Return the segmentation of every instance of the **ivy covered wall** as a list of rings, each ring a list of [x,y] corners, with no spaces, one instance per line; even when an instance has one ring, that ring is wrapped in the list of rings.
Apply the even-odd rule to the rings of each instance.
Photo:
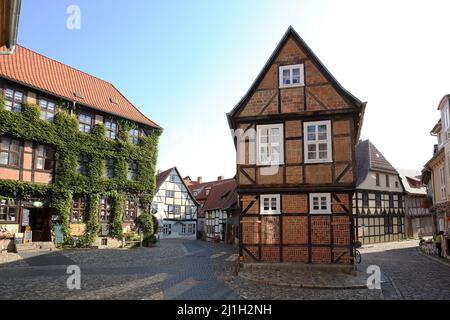
[[[155,168],[157,159],[159,138],[162,133],[162,129],[150,128],[146,129],[146,136],[142,136],[138,146],[128,142],[128,131],[133,127],[133,123],[123,120],[118,121],[121,130],[116,140],[107,139],[103,124],[96,125],[90,133],[79,132],[77,118],[70,115],[64,105],[57,106],[59,111],[52,122],[41,120],[39,106],[24,103],[21,114],[4,110],[4,101],[0,95],[0,136],[6,136],[50,145],[54,147],[57,166],[55,184],[45,185],[0,179],[0,198],[12,198],[17,199],[42,198],[46,200],[46,205],[54,210],[63,225],[66,244],[71,244],[73,240],[70,235],[70,217],[73,196],[87,196],[87,233],[78,241],[82,247],[92,245],[99,230],[99,205],[101,197],[106,197],[112,200],[113,205],[112,220],[110,227],[110,236],[117,238],[122,238],[122,221],[125,198],[131,197],[139,200],[141,210],[146,214],[150,214],[150,206],[155,187]],[[78,159],[79,154],[85,154],[89,159],[87,177],[77,173]],[[105,159],[114,159],[115,169],[114,177],[110,179],[104,177]],[[138,164],[138,173],[135,180],[127,180],[128,162],[135,160]]]

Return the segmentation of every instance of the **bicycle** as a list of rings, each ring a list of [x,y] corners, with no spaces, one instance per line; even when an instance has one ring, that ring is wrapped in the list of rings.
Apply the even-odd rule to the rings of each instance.
[[[356,264],[360,264],[362,260],[361,254],[357,248],[360,248],[361,246],[361,242],[357,241],[354,245],[353,248],[353,255],[354,261]]]

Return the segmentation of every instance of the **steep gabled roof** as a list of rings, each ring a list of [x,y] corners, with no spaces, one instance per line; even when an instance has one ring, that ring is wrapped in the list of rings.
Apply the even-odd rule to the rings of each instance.
[[[236,180],[232,179],[220,184],[217,184],[212,187],[208,196],[205,202],[202,207],[202,211],[214,210],[218,209],[223,210],[227,210],[231,208],[236,205],[238,200],[237,191],[237,184]]]
[[[357,185],[361,184],[365,179],[370,171],[377,171],[394,174],[398,174],[397,170],[395,169],[383,155],[369,140],[365,140],[358,143],[356,147],[357,176]]]
[[[401,181],[403,185],[406,192],[413,195],[425,195],[427,194],[426,189],[422,182],[422,173],[418,171],[414,170],[406,169],[398,169],[399,174],[401,178]]]
[[[163,183],[165,182],[170,175],[172,171],[175,171],[183,184],[188,193],[193,200],[196,205],[198,206],[199,204],[197,200],[193,195],[191,191],[184,181],[177,168],[178,167],[173,167],[169,169],[164,171],[163,171],[156,175],[156,191],[158,191]]]
[[[160,128],[157,124],[148,118],[140,111],[110,83],[83,72],[21,46],[17,45],[15,54],[9,55],[0,55],[0,77],[25,85],[69,101],[73,101],[85,106],[110,114],[142,124],[156,128]]]
[[[250,99],[252,92],[257,88],[281,51],[285,44],[291,36],[304,51],[313,62],[334,87],[334,88],[344,96],[356,107],[361,109],[361,123],[363,117],[366,103],[361,101],[344,88],[334,77],[295,30],[291,25],[288,29],[279,43],[250,88],[244,96],[234,108],[227,115],[230,127],[232,128],[232,119],[246,102]],[[359,127],[362,128],[362,122]],[[359,131],[357,135],[359,137]]]
[[[226,179],[207,182],[198,183],[194,183],[189,185],[190,190],[194,193],[197,200],[199,201],[203,201],[207,199],[209,195],[209,193],[214,186],[219,185],[235,179],[229,178],[231,179]]]

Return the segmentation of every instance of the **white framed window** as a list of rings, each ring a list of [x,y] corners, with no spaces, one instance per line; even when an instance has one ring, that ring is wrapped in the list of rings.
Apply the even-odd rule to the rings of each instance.
[[[260,198],[260,214],[279,214],[281,213],[280,206],[280,195],[278,194],[273,194],[271,195],[261,195]]]
[[[268,125],[257,125],[257,165],[279,165],[284,163],[284,150],[283,143],[284,139],[283,128],[283,124],[272,124]]]
[[[331,120],[325,120],[327,121],[307,122],[304,123],[304,135],[305,163],[316,163],[331,162],[332,160],[331,126]]]
[[[313,214],[331,214],[331,194],[329,193],[313,193],[309,195],[310,205],[310,213]]]
[[[279,88],[286,88],[300,86],[304,86],[304,64],[298,64],[296,65],[288,65],[279,67]]]

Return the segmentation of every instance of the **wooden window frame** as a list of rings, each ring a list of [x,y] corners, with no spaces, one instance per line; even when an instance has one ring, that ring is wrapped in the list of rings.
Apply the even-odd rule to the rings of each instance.
[[[263,215],[281,215],[280,194],[262,194],[264,195],[260,195],[260,214]],[[268,210],[265,210],[265,202],[266,198],[269,201]],[[275,199],[276,203],[275,205],[276,209],[275,210],[271,209],[273,208],[273,203],[271,202]]]
[[[257,165],[259,166],[284,165],[284,126],[281,122],[276,124],[260,125],[256,125],[257,131],[256,156]],[[268,155],[267,153],[268,160],[263,162],[261,158],[262,154],[260,149],[265,146],[268,150]],[[277,147],[279,148],[279,157],[278,161],[272,160],[272,149]],[[278,129],[279,133],[278,137],[278,141],[272,141],[272,137],[271,132],[274,129]],[[268,130],[267,142],[261,142],[262,134],[263,130]]]
[[[333,161],[332,139],[332,135],[331,128],[332,124],[331,120],[322,120],[324,121],[303,122],[304,152],[304,163],[329,163]],[[319,139],[319,126],[326,126],[326,139]],[[315,127],[314,133],[315,139],[313,140],[309,140],[308,129],[310,127]],[[320,158],[320,153],[326,150],[319,150],[321,145],[326,145],[327,158]],[[316,158],[312,159],[309,158],[311,152],[314,152]],[[315,151],[310,151],[309,150],[309,146],[315,146]]]
[[[90,133],[93,127],[93,125],[94,115],[87,112],[79,112],[78,115],[79,131],[85,133]],[[82,117],[85,118],[90,118],[90,122],[84,121],[82,121]],[[86,128],[89,128],[89,130],[86,130]]]
[[[300,87],[305,85],[304,76],[304,64],[297,64],[293,65],[288,65],[280,66],[279,69],[279,88],[285,88]],[[294,84],[294,80],[293,71],[296,69],[300,70],[299,71],[299,82]],[[284,71],[289,71],[289,79],[290,83],[285,85],[284,80]]]
[[[20,168],[21,164],[22,148],[22,143],[20,140],[12,138],[6,137],[0,137],[0,160],[1,162],[3,158],[3,154],[7,154],[7,163],[0,163],[0,166],[12,168]],[[9,140],[8,147],[7,149],[3,148],[4,139],[5,140]],[[13,163],[11,159],[14,158],[11,156],[16,156],[17,162],[17,164]],[[13,145],[13,141],[16,146],[17,146],[18,150],[12,150],[11,147]]]
[[[100,223],[108,223],[112,222],[112,207],[113,207],[111,199],[107,198],[101,198],[100,201],[99,215],[99,219]]]
[[[113,179],[115,175],[115,160],[111,158],[105,160],[105,178],[108,179]],[[111,171],[112,169],[112,173]]]
[[[131,181],[136,179],[138,175],[138,161],[133,160],[128,163],[127,175],[127,179]]]
[[[38,99],[38,103],[40,112],[40,119],[44,121],[48,121],[52,122],[54,119],[56,112],[57,104],[53,100],[44,98],[43,97],[39,97]],[[49,111],[49,105],[52,104],[53,106],[53,111]],[[51,117],[48,116],[51,115]]]
[[[140,129],[138,128],[133,128],[129,130],[129,142],[132,144],[137,145],[139,144],[140,136]],[[137,131],[137,136],[136,134]]]
[[[125,201],[124,216],[123,218],[124,222],[134,222],[137,217],[138,209],[138,205],[136,200],[132,199],[126,199]]]
[[[54,149],[50,146],[42,144],[36,144],[35,147],[34,158],[35,156],[34,162],[34,166],[35,170],[49,172],[53,171],[54,165]],[[44,160],[43,161],[43,168],[39,168],[38,165],[40,159]],[[50,164],[50,169],[46,169],[47,160]],[[40,148],[44,149],[43,150],[43,154],[40,154]],[[50,151],[50,156],[48,153],[49,149]]]
[[[168,198],[175,198],[175,192],[172,190],[165,190],[165,197]]]
[[[16,200],[10,200],[2,199],[4,200],[0,200],[0,217],[5,216],[5,219],[0,219],[0,224],[17,224],[19,223],[18,218],[18,213],[19,209]],[[13,216],[15,220],[11,220],[11,216]],[[13,203],[12,205],[10,201],[14,202]],[[12,213],[13,210],[13,215]]]
[[[379,187],[380,185],[380,177],[379,173],[376,173],[376,186]]]
[[[118,126],[117,121],[113,120],[115,119],[107,118],[109,119],[105,119],[104,124],[105,124],[106,134],[107,139],[111,140],[115,140],[117,139],[118,131]]]
[[[390,177],[387,173],[385,176],[386,180],[386,187],[389,188],[390,188]]]
[[[83,223],[85,222],[87,217],[86,218],[87,213],[86,211],[87,207],[86,202],[86,198],[84,197],[75,197],[72,202],[71,213],[71,222],[74,223]],[[77,216],[78,218],[76,219],[73,217]],[[76,214],[73,213],[77,212],[76,213]]]
[[[8,86],[6,86],[3,90],[3,97],[5,102],[4,106],[5,110],[18,113],[22,112],[22,107],[25,101],[25,94],[22,90],[18,90]],[[22,97],[20,101],[16,100],[16,93],[20,93]],[[12,98],[8,97],[6,93],[8,90],[12,91]],[[7,103],[11,103],[11,106],[8,106]],[[16,106],[18,105],[19,107]]]
[[[329,193],[310,193],[309,195],[310,211],[309,209],[310,214],[332,214],[331,209],[331,194]],[[318,200],[319,209],[314,209],[314,198],[317,198]],[[323,202],[322,204],[323,197],[325,200],[326,209],[322,209]]]
[[[80,175],[87,176],[88,174],[88,169],[89,157],[85,154],[80,154],[78,157],[78,162],[77,171]]]

